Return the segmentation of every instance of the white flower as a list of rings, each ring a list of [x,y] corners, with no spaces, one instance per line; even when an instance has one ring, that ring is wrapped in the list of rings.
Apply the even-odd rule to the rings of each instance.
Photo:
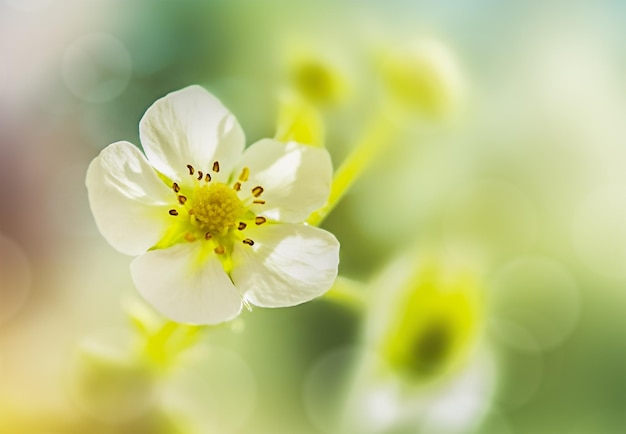
[[[331,233],[302,223],[310,213],[323,205],[329,194],[332,170],[328,151],[292,142],[287,144],[269,139],[260,140],[244,151],[244,135],[234,116],[214,97],[199,86],[191,86],[168,95],[152,104],[140,121],[140,137],[147,157],[128,141],[110,144],[90,164],[86,178],[90,204],[98,228],[110,244],[123,253],[139,256],[132,262],[131,272],[134,283],[144,298],[163,314],[177,321],[201,324],[214,324],[231,319],[239,314],[243,302],[263,307],[280,307],[297,305],[319,296],[331,287],[337,274],[339,243]]]

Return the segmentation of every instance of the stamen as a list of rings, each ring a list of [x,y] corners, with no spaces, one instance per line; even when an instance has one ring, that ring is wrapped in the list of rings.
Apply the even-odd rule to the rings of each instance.
[[[169,214],[173,216],[178,216],[178,211],[175,209],[171,209],[170,211],[169,209]]]
[[[209,184],[203,185],[197,187],[193,197],[188,199],[185,206],[189,206],[190,222],[201,229],[201,234],[209,232],[215,236],[220,235],[226,235],[229,230],[235,229],[242,218],[246,210],[243,203],[239,199],[236,192],[229,186],[222,183],[218,182]]]
[[[174,192],[178,193],[180,191],[180,187],[179,186],[175,181],[172,186],[172,187],[174,191]]]
[[[217,162],[216,160],[213,164],[212,170],[217,173],[220,169],[218,160]]]
[[[240,191],[241,187],[241,183],[240,182],[236,182],[233,186],[233,189],[236,191]]]
[[[266,218],[261,216],[257,216],[255,219],[255,223],[256,225],[260,225],[266,222],[267,220]]]
[[[223,254],[225,253],[225,249],[224,246],[220,245],[218,245],[214,250],[215,253],[218,254]]]
[[[184,236],[185,240],[189,242],[193,242],[197,239],[196,238],[192,233],[186,233]]]
[[[191,175],[195,174],[194,173],[194,169],[192,165],[188,164],[186,167],[188,168],[190,176]]]
[[[247,238],[243,240],[243,243],[249,245],[249,246],[253,246],[254,245],[254,241],[248,238]]]
[[[255,197],[259,197],[263,192],[264,191],[263,187],[259,186],[257,186],[252,189],[252,193]]]
[[[250,171],[248,167],[244,167],[242,170],[241,174],[239,176],[239,180],[243,182],[246,182],[248,179]]]
[[[255,200],[254,199],[253,204],[260,204],[262,205],[266,203],[266,201],[264,200]]]
[[[178,198],[179,203],[182,205],[184,205],[187,200],[187,197],[183,196],[184,195],[179,195]]]
[[[209,173],[206,173],[205,178],[205,182],[209,182],[211,181],[211,177]]]
[[[246,223],[242,222],[239,222],[238,229],[239,230],[243,230],[247,227]]]
[[[205,239],[208,240],[212,238],[212,234],[210,232],[206,232],[205,235]]]
[[[204,176],[202,171],[198,171],[198,175],[197,180],[202,180],[203,176]]]

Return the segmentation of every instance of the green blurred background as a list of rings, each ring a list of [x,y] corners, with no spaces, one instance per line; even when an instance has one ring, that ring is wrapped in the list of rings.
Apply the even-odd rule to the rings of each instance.
[[[82,370],[77,350],[81,342],[106,341],[122,347],[130,332],[124,308],[136,295],[129,274],[129,258],[114,251],[98,233],[90,213],[83,181],[87,165],[107,144],[124,139],[139,145],[138,122],[146,108],[157,98],[190,84],[201,84],[220,98],[242,124],[248,143],[275,135],[279,96],[288,85],[294,52],[332,64],[346,83],[342,102],[323,108],[327,146],[336,168],[373,123],[383,116],[396,127],[383,153],[322,225],[342,242],[340,275],[365,283],[365,291],[385,291],[387,265],[406,251],[456,257],[481,277],[486,289],[485,333],[478,352],[488,355],[489,393],[475,394],[481,409],[463,428],[404,426],[388,433],[583,434],[626,433],[626,120],[626,6],[620,1],[382,1],[0,0],[0,433],[325,433],[357,360],[367,352],[362,323],[369,313],[325,299],[288,309],[254,309],[232,323],[205,334],[204,345],[172,379],[156,386],[141,383],[141,372],[125,365],[111,373],[95,362],[91,387],[76,393]],[[466,102],[453,123],[421,119],[399,121],[388,111],[379,60],[398,47],[421,38],[435,38],[452,51],[464,79]],[[117,402],[121,407],[98,401],[114,381],[131,386],[140,398]],[[120,370],[129,376],[111,380]]]

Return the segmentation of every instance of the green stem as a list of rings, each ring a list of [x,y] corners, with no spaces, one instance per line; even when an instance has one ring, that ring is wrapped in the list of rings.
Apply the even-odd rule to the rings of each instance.
[[[391,134],[393,130],[389,122],[385,117],[379,115],[367,130],[363,138],[341,165],[334,176],[328,201],[324,206],[310,215],[306,222],[312,226],[319,226],[335,207],[352,185],[369,166],[384,148],[391,138]]]
[[[319,226],[332,211],[353,184],[378,156],[392,137],[393,129],[386,117],[379,115],[366,131],[361,140],[351,153],[344,161],[337,171],[332,182],[329,198],[324,206],[310,215],[306,222],[312,226]],[[363,285],[349,279],[339,276],[330,290],[325,294],[324,298],[358,309],[364,308]]]
[[[362,283],[340,276],[338,276],[330,290],[324,294],[325,299],[359,310],[363,308],[365,303],[365,300],[363,296],[365,287]]]

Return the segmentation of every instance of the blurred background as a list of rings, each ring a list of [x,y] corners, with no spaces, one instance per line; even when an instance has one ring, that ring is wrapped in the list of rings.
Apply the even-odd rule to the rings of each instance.
[[[626,69],[626,6],[620,1],[375,1],[179,0],[0,0],[0,433],[345,433],[606,434],[626,432]],[[284,95],[297,91],[319,111],[325,130],[324,142],[336,168],[381,122],[383,151],[322,225],[341,241],[340,274],[366,302],[361,307],[329,297],[290,309],[253,309],[231,323],[208,331],[167,377],[157,381],[126,356],[127,343],[135,335],[126,312],[140,302],[130,279],[129,258],[113,250],[99,234],[90,213],[84,181],[87,165],[107,144],[125,139],[139,146],[138,123],[146,108],[161,95],[197,83],[216,94],[241,122],[249,143],[275,134]],[[454,364],[426,384],[401,377],[381,388],[367,373],[378,356],[369,330],[402,316],[403,299],[386,311],[370,300],[389,298],[413,279],[410,271],[421,268],[421,258],[458,266],[473,276],[485,297],[457,329],[474,330]],[[419,57],[422,40],[435,45],[443,57]],[[416,302],[425,314],[449,305],[429,300]],[[428,83],[414,95],[403,81],[414,78]],[[414,98],[431,98],[424,107],[408,108]],[[358,429],[359,416],[372,422]],[[362,397],[371,396],[366,407],[358,407]],[[445,318],[463,316],[461,307]]]

